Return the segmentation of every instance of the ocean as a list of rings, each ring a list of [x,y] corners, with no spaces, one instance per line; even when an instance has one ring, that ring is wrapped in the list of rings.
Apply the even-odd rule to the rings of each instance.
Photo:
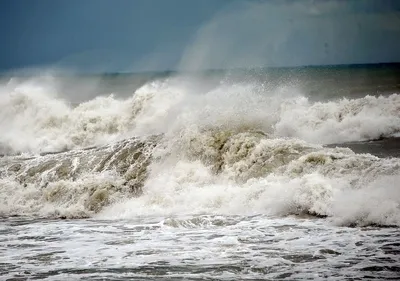
[[[292,68],[219,70],[185,73],[178,72],[81,74],[50,72],[20,75],[3,74],[0,82],[0,280],[374,280],[400,280],[400,64],[381,64]]]

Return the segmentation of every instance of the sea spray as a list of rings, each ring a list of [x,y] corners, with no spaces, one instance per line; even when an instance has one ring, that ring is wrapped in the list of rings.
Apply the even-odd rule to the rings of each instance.
[[[72,106],[65,100],[46,92],[46,87],[12,87],[11,91],[2,94],[1,125],[5,133],[0,138],[3,156],[0,160],[1,190],[1,211],[2,216],[17,215],[63,217],[132,218],[139,215],[172,214],[222,214],[311,215],[327,217],[340,224],[364,224],[400,225],[398,191],[394,183],[400,172],[400,161],[396,158],[380,158],[367,154],[357,154],[347,148],[326,147],[321,144],[365,140],[396,135],[399,130],[399,106],[400,98],[397,94],[313,102],[295,89],[284,87],[280,90],[252,82],[235,83],[224,81],[215,86],[192,89],[194,80],[183,77],[172,77],[167,79],[151,81],[135,91],[132,96],[123,98],[113,95],[97,98]],[[341,205],[349,201],[354,203],[351,209]],[[369,204],[364,203],[358,198],[368,198]],[[386,202],[384,209],[379,205],[379,201]]]

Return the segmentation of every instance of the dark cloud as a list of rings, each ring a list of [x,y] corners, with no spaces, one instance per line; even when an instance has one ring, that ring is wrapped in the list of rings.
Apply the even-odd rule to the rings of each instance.
[[[178,66],[182,68],[198,68],[267,65],[277,66],[286,65],[350,63],[362,63],[386,61],[400,61],[400,1],[380,0],[256,0],[204,0],[198,1],[176,0],[120,0],[116,1],[106,0],[1,0],[0,5],[0,32],[2,40],[0,47],[0,70],[39,65],[51,65],[59,67],[70,67],[91,71],[117,71],[170,69]]]
[[[400,17],[397,11],[388,12],[364,13],[359,9],[354,13],[355,6],[348,5],[356,2],[332,1],[251,1],[244,4],[228,8],[221,12],[199,30],[196,38],[186,52],[181,62],[181,68],[186,69],[221,68],[253,66],[289,66],[331,64],[373,63],[379,62],[400,61]]]

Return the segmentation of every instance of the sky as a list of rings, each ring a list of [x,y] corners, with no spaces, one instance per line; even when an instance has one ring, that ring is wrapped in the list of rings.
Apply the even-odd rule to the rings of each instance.
[[[275,67],[288,66],[391,62],[400,62],[400,1],[396,0],[206,0],[191,1],[181,0],[0,0],[0,71],[31,68],[66,68],[90,72],[119,72],[165,70],[197,70],[213,68],[225,68],[271,66]]]

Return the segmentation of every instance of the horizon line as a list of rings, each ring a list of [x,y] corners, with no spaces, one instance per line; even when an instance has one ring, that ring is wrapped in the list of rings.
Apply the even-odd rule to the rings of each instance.
[[[46,72],[48,71],[63,75],[135,75],[163,74],[180,73],[184,74],[199,73],[233,71],[265,70],[284,69],[291,69],[295,70],[306,69],[313,69],[348,68],[377,67],[400,66],[400,62],[380,62],[378,63],[362,63],[340,64],[332,64],[292,66],[256,66],[246,67],[224,68],[213,68],[197,70],[179,70],[175,69],[155,70],[133,71],[84,71],[59,68],[31,67],[17,69],[5,71],[0,71],[0,76],[5,76],[14,74],[23,76],[26,75],[34,75],[35,73]]]

